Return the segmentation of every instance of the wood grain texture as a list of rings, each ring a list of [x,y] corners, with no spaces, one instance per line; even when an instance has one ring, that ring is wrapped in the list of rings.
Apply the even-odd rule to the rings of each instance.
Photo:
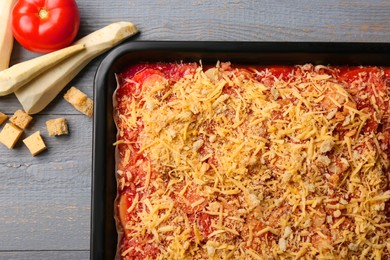
[[[58,117],[54,116],[35,116],[30,128],[26,130],[21,139],[36,131],[40,131],[48,149],[35,157],[31,155],[20,139],[14,150],[9,150],[4,146],[0,145],[0,171],[1,175],[0,190],[0,205],[2,209],[0,213],[0,250],[63,250],[67,249],[78,250],[89,250],[91,175],[91,126],[92,120],[84,116],[71,115],[66,117],[69,123],[70,134],[67,136],[49,137],[45,125],[46,120]]]
[[[30,260],[34,259],[47,260],[67,260],[65,259],[74,260],[84,260],[89,259],[89,251],[9,251],[7,252],[0,252],[0,259],[15,260]]]
[[[80,114],[62,98],[63,92],[74,84],[92,98],[93,94],[93,79],[102,55],[87,66],[44,111],[34,117],[34,121],[23,137],[40,129],[49,149],[36,157],[32,157],[21,142],[11,151],[0,144],[0,259],[85,259],[89,258],[90,196],[91,161],[92,151],[92,120]],[[313,1],[290,1],[286,0],[272,1],[217,0],[213,1],[199,0],[171,0],[115,0],[111,2],[100,0],[77,0],[82,18],[78,38],[116,21],[132,21],[139,27],[141,34],[135,40],[244,41],[312,41],[363,42],[390,42],[390,3],[384,0],[362,1],[345,0]],[[62,137],[48,137],[44,124],[46,120],[64,115],[69,121],[71,135]],[[0,111],[11,115],[21,107],[14,95],[0,97]],[[38,56],[25,50],[16,43],[12,54],[11,65]]]

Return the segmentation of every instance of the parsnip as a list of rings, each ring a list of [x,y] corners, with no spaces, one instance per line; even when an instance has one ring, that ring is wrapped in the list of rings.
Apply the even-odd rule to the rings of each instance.
[[[0,72],[0,96],[3,96],[12,93],[25,84],[41,74],[45,71],[51,68],[65,59],[86,48],[84,44],[78,44],[44,55],[40,56],[36,58],[23,62],[16,64],[11,67]]]
[[[35,78],[25,86],[16,91],[15,93],[18,99],[27,113],[32,114],[38,113],[44,109],[60,92],[92,59],[123,41],[125,39],[133,35],[138,32],[136,26],[128,22],[117,22],[109,25],[86,36],[75,43],[76,44],[85,44],[85,50],[76,54]]]
[[[11,15],[11,11],[13,6],[17,0],[1,0],[0,3],[0,71],[8,68],[14,41],[11,28],[11,21],[10,17]]]

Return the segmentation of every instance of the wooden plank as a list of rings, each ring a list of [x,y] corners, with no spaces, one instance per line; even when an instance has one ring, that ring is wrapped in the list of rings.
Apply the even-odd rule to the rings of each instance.
[[[55,260],[74,259],[81,260],[85,259],[89,259],[89,251],[16,251],[0,252],[0,259],[19,260],[29,260],[33,259],[50,260]]]
[[[92,8],[97,12],[93,14],[85,12],[86,20],[92,21],[97,18],[99,22],[111,21],[114,11],[116,19],[129,19],[139,25],[142,32],[140,39],[157,40],[213,40],[268,41],[272,40],[289,41],[346,41],[389,42],[389,18],[390,4],[385,1],[339,1],[335,0],[327,1],[290,1],[286,0],[280,1],[250,1],[234,0],[226,1],[222,0],[212,1],[197,0],[185,1],[175,0],[168,2],[161,0],[156,1],[150,0],[135,0],[130,2],[114,1],[108,10],[104,3],[98,4],[91,2],[85,4],[86,9]],[[94,26],[91,21],[85,27]]]
[[[92,147],[91,136],[91,119],[84,116],[66,116],[69,122],[70,136],[49,137],[45,128],[45,121],[57,116],[35,116],[32,127],[25,131],[24,137],[40,129],[48,150],[34,157],[30,155],[28,150],[20,140],[14,150],[9,150],[2,145],[0,147],[0,171],[1,175],[0,190],[0,231],[0,250],[63,250],[67,249],[78,250],[89,250],[91,182],[91,151]]]

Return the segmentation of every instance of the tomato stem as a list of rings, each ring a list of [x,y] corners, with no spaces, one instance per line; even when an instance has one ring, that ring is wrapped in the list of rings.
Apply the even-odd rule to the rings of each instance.
[[[48,18],[48,13],[46,9],[45,8],[41,8],[38,13],[38,14],[41,19],[45,19]]]

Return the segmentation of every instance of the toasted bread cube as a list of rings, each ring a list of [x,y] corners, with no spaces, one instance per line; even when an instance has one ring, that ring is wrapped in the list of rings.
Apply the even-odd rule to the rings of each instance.
[[[65,93],[64,98],[65,100],[74,106],[77,110],[90,117],[93,115],[93,101],[85,94],[79,90],[75,87],[72,87]]]
[[[41,136],[40,135],[40,131],[38,131],[23,140],[23,142],[27,147],[33,156],[37,155],[38,154],[46,149],[46,146]]]
[[[61,135],[68,134],[68,129],[67,120],[64,118],[56,118],[58,119],[54,119],[46,121],[46,126],[49,133],[49,136],[56,136]]]
[[[7,123],[4,127],[0,133],[0,142],[2,143],[10,149],[12,149],[15,145],[22,134],[23,132],[21,129],[11,123]]]
[[[1,112],[0,113],[0,125],[2,125],[8,118],[8,116]]]
[[[25,129],[32,120],[32,117],[28,115],[28,114],[21,110],[17,110],[14,114],[10,119],[11,122],[22,129]]]

